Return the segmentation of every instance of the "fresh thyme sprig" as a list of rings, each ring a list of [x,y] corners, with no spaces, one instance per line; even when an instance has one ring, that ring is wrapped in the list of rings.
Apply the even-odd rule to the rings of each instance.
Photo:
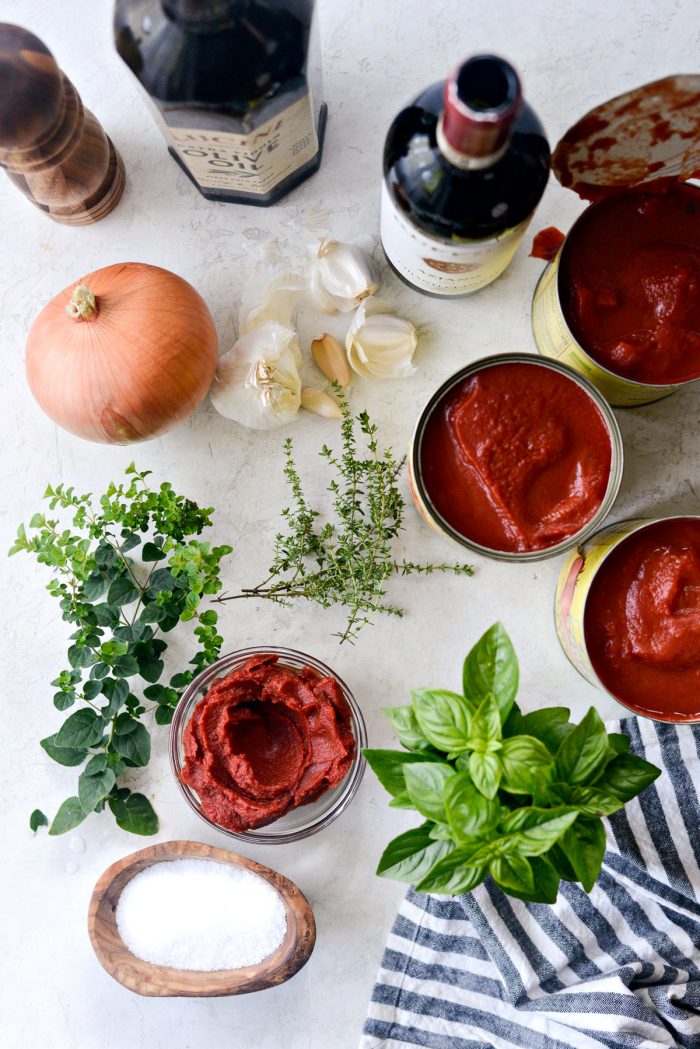
[[[336,521],[322,523],[320,511],[308,505],[294,457],[292,439],[285,440],[285,473],[293,499],[292,505],[281,512],[288,529],[276,536],[274,558],[267,577],[258,586],[243,589],[239,594],[219,596],[217,602],[258,597],[289,606],[295,598],[310,601],[326,608],[339,603],[349,609],[345,628],[336,634],[341,642],[354,640],[377,612],[402,617],[404,610],[386,601],[386,586],[392,575],[429,574],[440,571],[469,576],[473,570],[469,564],[434,564],[395,559],[393,545],[403,526],[405,503],[396,482],[406,459],[396,460],[391,449],[379,450],[376,426],[365,411],[353,418],[340,387],[336,383],[336,392],[342,408],[341,437],[342,450],[338,456],[325,444],[319,452],[336,474],[328,485]],[[359,450],[356,423],[364,440],[365,451]]]

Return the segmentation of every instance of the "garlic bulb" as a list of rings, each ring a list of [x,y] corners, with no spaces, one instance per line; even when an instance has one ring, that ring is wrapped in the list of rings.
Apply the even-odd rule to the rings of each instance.
[[[221,414],[249,428],[266,430],[278,427],[293,420],[299,411],[301,396],[301,383],[298,369],[301,359],[295,330],[271,321],[264,321],[237,340],[232,349],[219,359],[216,375],[211,391],[211,401]]]
[[[412,360],[417,344],[417,333],[415,327],[408,321],[386,312],[374,312],[375,308],[386,309],[386,305],[370,307],[368,303],[363,303],[356,312],[346,336],[346,348],[348,360],[353,370],[363,376],[383,379],[405,377],[413,374],[415,370]]]
[[[356,308],[366,298],[374,293],[378,286],[378,276],[375,264],[360,247],[331,240],[323,240],[311,265],[309,277],[309,294],[316,308],[325,313],[348,312]]]

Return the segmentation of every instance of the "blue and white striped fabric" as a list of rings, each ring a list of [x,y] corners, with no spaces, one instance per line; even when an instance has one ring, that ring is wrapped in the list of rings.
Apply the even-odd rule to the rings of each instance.
[[[407,1049],[416,1045],[440,1049],[476,1049],[485,1045],[500,1049],[613,1049],[700,1046],[700,726],[677,727],[630,718],[608,727],[631,737],[631,750],[660,766],[663,774],[643,794],[607,820],[607,848],[602,872],[590,895],[576,884],[562,882],[556,905],[529,904],[504,896],[488,881],[469,894],[454,898],[409,892],[393,925],[371,1001],[360,1049]]]

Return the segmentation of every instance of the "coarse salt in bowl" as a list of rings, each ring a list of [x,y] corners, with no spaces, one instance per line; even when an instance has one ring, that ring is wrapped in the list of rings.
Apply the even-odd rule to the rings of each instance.
[[[256,844],[280,844],[298,841],[318,832],[338,818],[351,802],[356,793],[363,776],[366,762],[361,752],[367,744],[366,726],[360,708],[348,687],[340,677],[326,665],[305,653],[276,646],[266,646],[243,649],[221,657],[193,680],[184,693],[175,711],[171,726],[169,744],[171,768],[185,799],[198,816],[210,826],[231,837]],[[214,682],[236,670],[253,657],[266,654],[278,655],[281,666],[296,670],[310,667],[324,677],[334,678],[348,704],[356,750],[348,773],[338,786],[330,788],[312,802],[300,805],[266,826],[238,832],[214,822],[204,812],[197,792],[182,779],[181,772],[185,760],[184,745],[184,732],[196,706]]]

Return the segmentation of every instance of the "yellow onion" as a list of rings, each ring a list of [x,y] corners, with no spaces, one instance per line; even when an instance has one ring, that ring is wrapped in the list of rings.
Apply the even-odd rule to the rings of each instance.
[[[29,332],[26,350],[27,377],[32,394],[49,417],[72,434],[94,441],[123,444],[156,436],[188,417],[204,399],[213,381],[217,360],[217,337],[212,317],[203,299],[187,281],[165,269],[141,263],[123,263],[99,269],[62,291],[41,310]]]

